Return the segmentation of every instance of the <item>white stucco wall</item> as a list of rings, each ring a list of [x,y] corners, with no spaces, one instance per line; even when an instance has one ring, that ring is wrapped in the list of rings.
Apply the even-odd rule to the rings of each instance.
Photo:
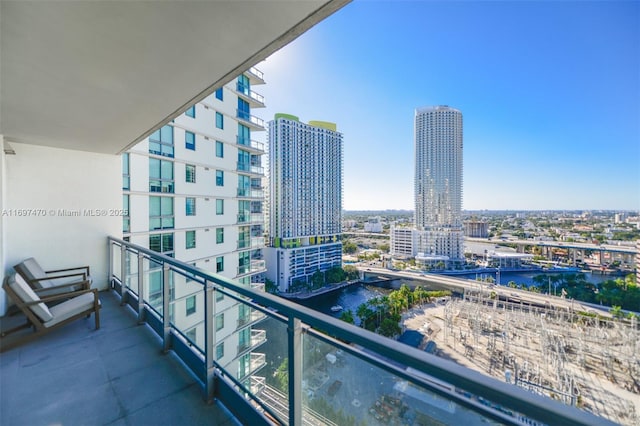
[[[12,147],[16,154],[4,156],[4,190],[2,204],[4,218],[2,238],[4,253],[3,275],[13,272],[13,266],[28,257],[35,257],[44,269],[58,269],[89,264],[94,282],[93,286],[102,289],[107,288],[108,261],[107,235],[121,236],[122,218],[118,210],[122,210],[122,197],[121,182],[122,176],[120,156],[61,149],[32,145],[13,143]],[[4,294],[0,306],[4,314]]]

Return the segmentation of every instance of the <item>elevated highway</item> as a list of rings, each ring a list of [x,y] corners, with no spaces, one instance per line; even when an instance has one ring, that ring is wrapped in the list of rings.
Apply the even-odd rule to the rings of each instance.
[[[606,244],[600,245],[589,243],[566,242],[550,241],[524,240],[508,240],[477,238],[465,238],[465,241],[501,245],[533,246],[582,250],[608,252],[615,253],[621,253],[630,255],[634,255],[637,253],[637,249],[632,246],[622,246]]]

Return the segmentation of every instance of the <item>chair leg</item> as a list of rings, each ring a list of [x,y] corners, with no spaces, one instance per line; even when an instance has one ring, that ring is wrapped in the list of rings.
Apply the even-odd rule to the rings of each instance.
[[[31,326],[31,324],[28,320],[27,322],[19,326],[17,326],[8,330],[4,331],[0,334],[1,337],[5,337],[7,335],[19,330],[27,328]]]
[[[97,331],[100,327],[100,322],[99,313],[100,309],[96,309],[94,314],[95,316],[95,328]]]

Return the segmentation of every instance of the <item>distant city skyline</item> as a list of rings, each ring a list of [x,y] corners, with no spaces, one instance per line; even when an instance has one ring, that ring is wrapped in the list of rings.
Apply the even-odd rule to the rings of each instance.
[[[268,78],[263,93],[270,101],[260,115],[269,121],[276,112],[296,111],[301,120],[325,120],[339,123],[344,137],[344,210],[413,210],[413,110],[425,105],[450,105],[465,112],[463,210],[640,210],[640,31],[637,25],[640,14],[640,2],[375,2],[355,1],[258,65]]]

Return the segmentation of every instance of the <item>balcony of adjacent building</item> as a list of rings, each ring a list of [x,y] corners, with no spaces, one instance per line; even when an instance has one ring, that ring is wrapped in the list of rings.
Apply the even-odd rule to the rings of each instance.
[[[250,308],[247,308],[242,311],[238,318],[237,323],[237,328],[238,330],[254,324],[265,319],[266,315],[262,311]]]
[[[264,223],[264,215],[261,213],[252,213],[249,211],[244,211],[237,214],[237,225],[256,225]]]
[[[248,359],[245,361],[241,360],[242,364],[243,362],[242,369],[238,374],[240,380],[254,375],[258,373],[261,369],[267,365],[266,358],[266,354],[262,353],[256,353],[252,352],[248,354]]]
[[[265,130],[265,124],[264,120],[251,114],[248,110],[236,109],[236,117],[238,120],[238,122],[245,125],[254,131],[261,131]]]
[[[265,107],[264,96],[261,95],[250,89],[250,85],[245,84],[241,82],[237,82],[235,87],[237,95],[247,102],[248,102],[251,108],[261,108]]]
[[[256,249],[260,249],[265,247],[265,238],[261,236],[254,237],[250,237],[243,239],[237,240],[237,250]]]
[[[260,164],[256,164],[249,162],[237,162],[237,171],[240,172],[254,175],[259,176],[264,176],[264,168]]]
[[[267,341],[267,337],[266,330],[248,329],[250,332],[248,338],[244,341],[239,343],[237,349],[237,356],[239,357],[246,353],[254,350]]]
[[[238,273],[236,279],[247,275],[251,275],[267,271],[266,270],[266,264],[265,260],[261,259],[251,259],[247,264],[241,265],[237,268]]]
[[[242,146],[244,150],[245,149],[249,149],[253,154],[264,154],[265,150],[265,146],[264,143],[253,140],[246,136],[238,135],[237,138],[237,144]]]
[[[250,83],[251,85],[265,84],[264,75],[264,73],[255,67],[252,67],[247,71],[244,73],[249,77]]]

